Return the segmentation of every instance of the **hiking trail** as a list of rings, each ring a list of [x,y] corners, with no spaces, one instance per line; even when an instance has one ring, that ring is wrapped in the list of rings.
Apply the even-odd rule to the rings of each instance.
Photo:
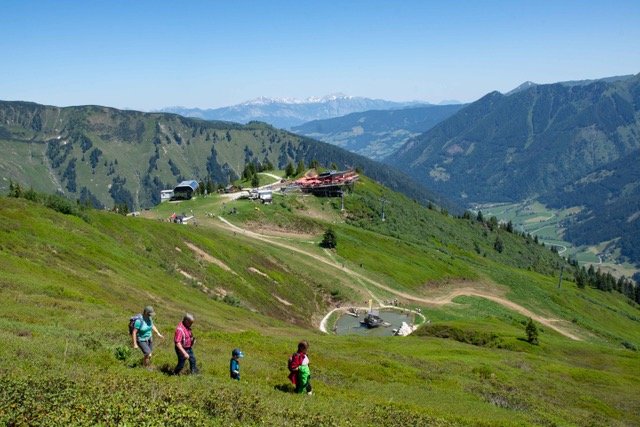
[[[437,297],[429,298],[412,295],[392,288],[367,277],[347,267],[342,264],[283,242],[275,240],[268,236],[253,232],[233,224],[218,215],[219,220],[224,224],[224,228],[232,230],[250,238],[290,250],[296,253],[304,255],[324,264],[337,269],[353,277],[361,280],[389,293],[402,298],[427,305],[439,306],[451,303],[454,298],[461,296],[473,296],[488,299],[532,319],[537,322],[573,340],[580,341],[583,339],[555,324],[564,321],[560,319],[547,318],[536,314],[524,307],[494,293],[479,290],[469,287],[455,289],[448,293]]]

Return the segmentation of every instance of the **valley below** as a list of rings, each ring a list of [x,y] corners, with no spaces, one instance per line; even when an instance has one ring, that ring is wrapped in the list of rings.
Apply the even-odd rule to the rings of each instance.
[[[487,218],[494,216],[503,223],[512,222],[514,227],[518,231],[528,233],[537,237],[544,244],[550,247],[555,247],[561,256],[574,259],[582,266],[593,266],[618,277],[622,276],[631,277],[640,272],[640,267],[628,262],[620,261],[620,252],[609,247],[609,242],[604,242],[598,245],[588,246],[577,246],[563,239],[564,230],[568,222],[582,210],[578,207],[561,210],[550,208],[535,200],[525,200],[518,203],[493,203],[474,205],[473,213],[481,212]]]

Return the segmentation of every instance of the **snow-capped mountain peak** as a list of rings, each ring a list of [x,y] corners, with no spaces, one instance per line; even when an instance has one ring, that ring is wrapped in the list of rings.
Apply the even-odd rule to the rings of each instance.
[[[294,98],[279,98],[259,97],[249,101],[231,106],[213,109],[165,108],[161,111],[212,120],[220,120],[244,123],[255,120],[267,122],[277,127],[286,128],[304,123],[309,121],[336,117],[356,112],[371,110],[378,110],[397,109],[415,105],[415,102],[399,102],[349,96],[342,93],[335,93],[320,97],[310,97],[302,100]]]
[[[271,98],[262,96],[239,104],[244,106],[253,105],[289,104],[308,104],[325,103],[340,100],[350,100],[355,98],[342,93],[334,93],[336,94],[331,94],[320,97],[313,96],[303,99],[284,97]]]

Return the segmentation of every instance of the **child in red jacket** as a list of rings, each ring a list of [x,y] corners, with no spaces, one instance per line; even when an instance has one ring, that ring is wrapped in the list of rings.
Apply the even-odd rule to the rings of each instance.
[[[312,394],[312,387],[310,381],[310,372],[308,367],[309,361],[307,354],[309,346],[308,341],[304,340],[298,343],[298,351],[290,356],[288,363],[288,367],[290,372],[289,377],[290,380],[295,387],[296,394],[305,391],[310,395]]]

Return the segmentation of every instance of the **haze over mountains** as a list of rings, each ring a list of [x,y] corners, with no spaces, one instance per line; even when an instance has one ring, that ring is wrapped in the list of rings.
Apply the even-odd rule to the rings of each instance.
[[[376,160],[382,159],[395,151],[410,138],[428,130],[438,123],[452,115],[462,108],[463,104],[432,105],[389,110],[376,110],[354,113],[332,119],[316,120],[292,127],[293,132],[339,146],[348,150]]]
[[[428,103],[415,101],[407,102],[398,102],[360,97],[349,96],[342,94],[335,94],[322,97],[313,97],[302,100],[290,98],[270,98],[262,97],[236,105],[211,109],[207,109],[180,107],[167,107],[159,111],[179,114],[186,117],[192,117],[210,120],[218,120],[235,122],[244,124],[255,120],[265,122],[279,128],[289,128],[310,121],[331,118],[368,110],[380,110],[397,109],[409,106],[423,105]]]
[[[476,202],[491,201],[513,201],[543,193],[563,184],[579,178],[610,162],[632,153],[640,148],[640,129],[638,115],[640,108],[640,74],[624,80],[611,83],[599,81],[587,85],[569,86],[563,84],[537,85],[511,95],[492,92],[408,143],[387,159],[388,163],[403,169],[426,185],[443,192],[460,201]]]

